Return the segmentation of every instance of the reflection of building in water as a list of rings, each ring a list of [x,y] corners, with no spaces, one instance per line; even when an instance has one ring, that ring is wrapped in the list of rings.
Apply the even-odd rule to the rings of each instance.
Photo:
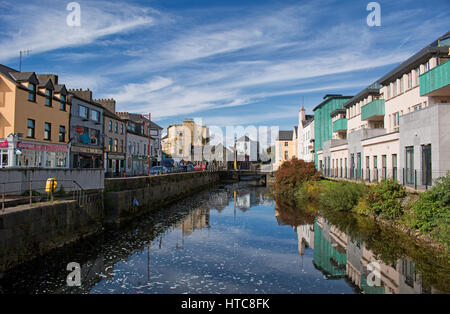
[[[228,204],[228,193],[225,191],[221,191],[211,195],[209,202],[209,205],[213,208],[217,209],[219,212],[223,210]]]
[[[209,226],[210,216],[209,209],[201,207],[197,209],[192,212],[182,220],[179,224],[181,227],[183,236],[187,236],[193,233],[194,229],[195,230],[211,227]]]
[[[298,232],[297,233],[298,241],[298,250],[300,255],[303,256],[306,248],[309,247],[313,249],[314,249],[314,226],[309,224],[304,224],[306,225],[301,225],[294,227],[294,231]]]
[[[236,205],[241,211],[245,211],[249,209],[251,206],[251,193],[249,192],[247,193],[237,194],[236,201]]]
[[[315,267],[320,270],[329,278],[336,278],[336,279],[345,277],[346,273],[346,267],[347,259],[346,248],[342,247],[339,243],[344,243],[341,238],[339,242],[334,239],[338,233],[334,230],[331,236],[331,227],[324,218],[318,217],[315,222],[314,227],[314,257],[313,262]]]

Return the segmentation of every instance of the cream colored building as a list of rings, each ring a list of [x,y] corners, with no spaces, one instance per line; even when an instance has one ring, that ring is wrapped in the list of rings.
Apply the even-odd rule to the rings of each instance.
[[[191,119],[185,119],[182,124],[178,124],[170,125],[167,129],[167,135],[162,140],[162,151],[167,155],[169,155],[173,158],[178,161],[182,160],[187,161],[202,161],[201,152],[199,156],[200,160],[196,160],[194,150],[197,151],[208,143],[209,139],[209,129],[205,126],[197,124]]]
[[[279,131],[279,134],[275,142],[275,162],[273,166],[273,171],[277,171],[282,164],[286,161],[290,160],[295,157],[296,148],[294,138],[293,140],[294,131]]]

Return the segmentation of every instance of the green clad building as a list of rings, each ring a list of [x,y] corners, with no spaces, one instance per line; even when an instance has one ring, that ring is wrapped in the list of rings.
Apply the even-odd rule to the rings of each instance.
[[[331,113],[338,109],[343,109],[343,104],[353,97],[351,96],[344,96],[340,94],[328,94],[323,97],[323,101],[313,109],[314,113],[315,125],[315,160],[316,168],[319,169],[318,158],[317,152],[323,149],[323,143],[332,139],[333,129],[333,125],[332,120]]]

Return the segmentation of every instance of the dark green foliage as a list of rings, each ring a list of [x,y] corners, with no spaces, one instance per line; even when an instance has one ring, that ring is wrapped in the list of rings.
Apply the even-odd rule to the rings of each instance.
[[[365,198],[368,209],[369,212],[379,216],[391,219],[396,219],[400,218],[403,214],[404,209],[403,208],[402,203],[406,195],[405,188],[397,182],[389,179],[385,179],[376,185],[370,188]]]
[[[425,233],[430,233],[448,245],[450,241],[450,232],[449,228],[450,222],[450,170],[446,176],[440,178],[435,181],[433,187],[429,190],[421,194],[418,200],[413,203],[411,207],[413,218],[411,224],[414,227]]]
[[[330,184],[326,186],[320,195],[320,204],[327,209],[337,210],[342,211],[351,211],[358,203],[359,199],[363,196],[366,191],[366,186],[363,184],[358,184],[347,182],[335,182],[335,184]]]

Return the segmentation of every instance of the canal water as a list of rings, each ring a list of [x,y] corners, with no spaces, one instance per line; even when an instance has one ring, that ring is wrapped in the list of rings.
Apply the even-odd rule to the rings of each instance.
[[[448,258],[432,252],[392,230],[388,230],[360,217],[347,216],[343,217],[305,215],[291,208],[278,208],[267,189],[246,184],[216,186],[141,218],[130,224],[72,244],[4,273],[0,281],[0,292],[5,293],[174,293],[248,293],[265,294],[336,293],[341,294],[364,293],[415,293],[448,292],[449,275]],[[69,272],[66,265],[72,261],[81,264],[81,287],[68,287],[66,281]]]

